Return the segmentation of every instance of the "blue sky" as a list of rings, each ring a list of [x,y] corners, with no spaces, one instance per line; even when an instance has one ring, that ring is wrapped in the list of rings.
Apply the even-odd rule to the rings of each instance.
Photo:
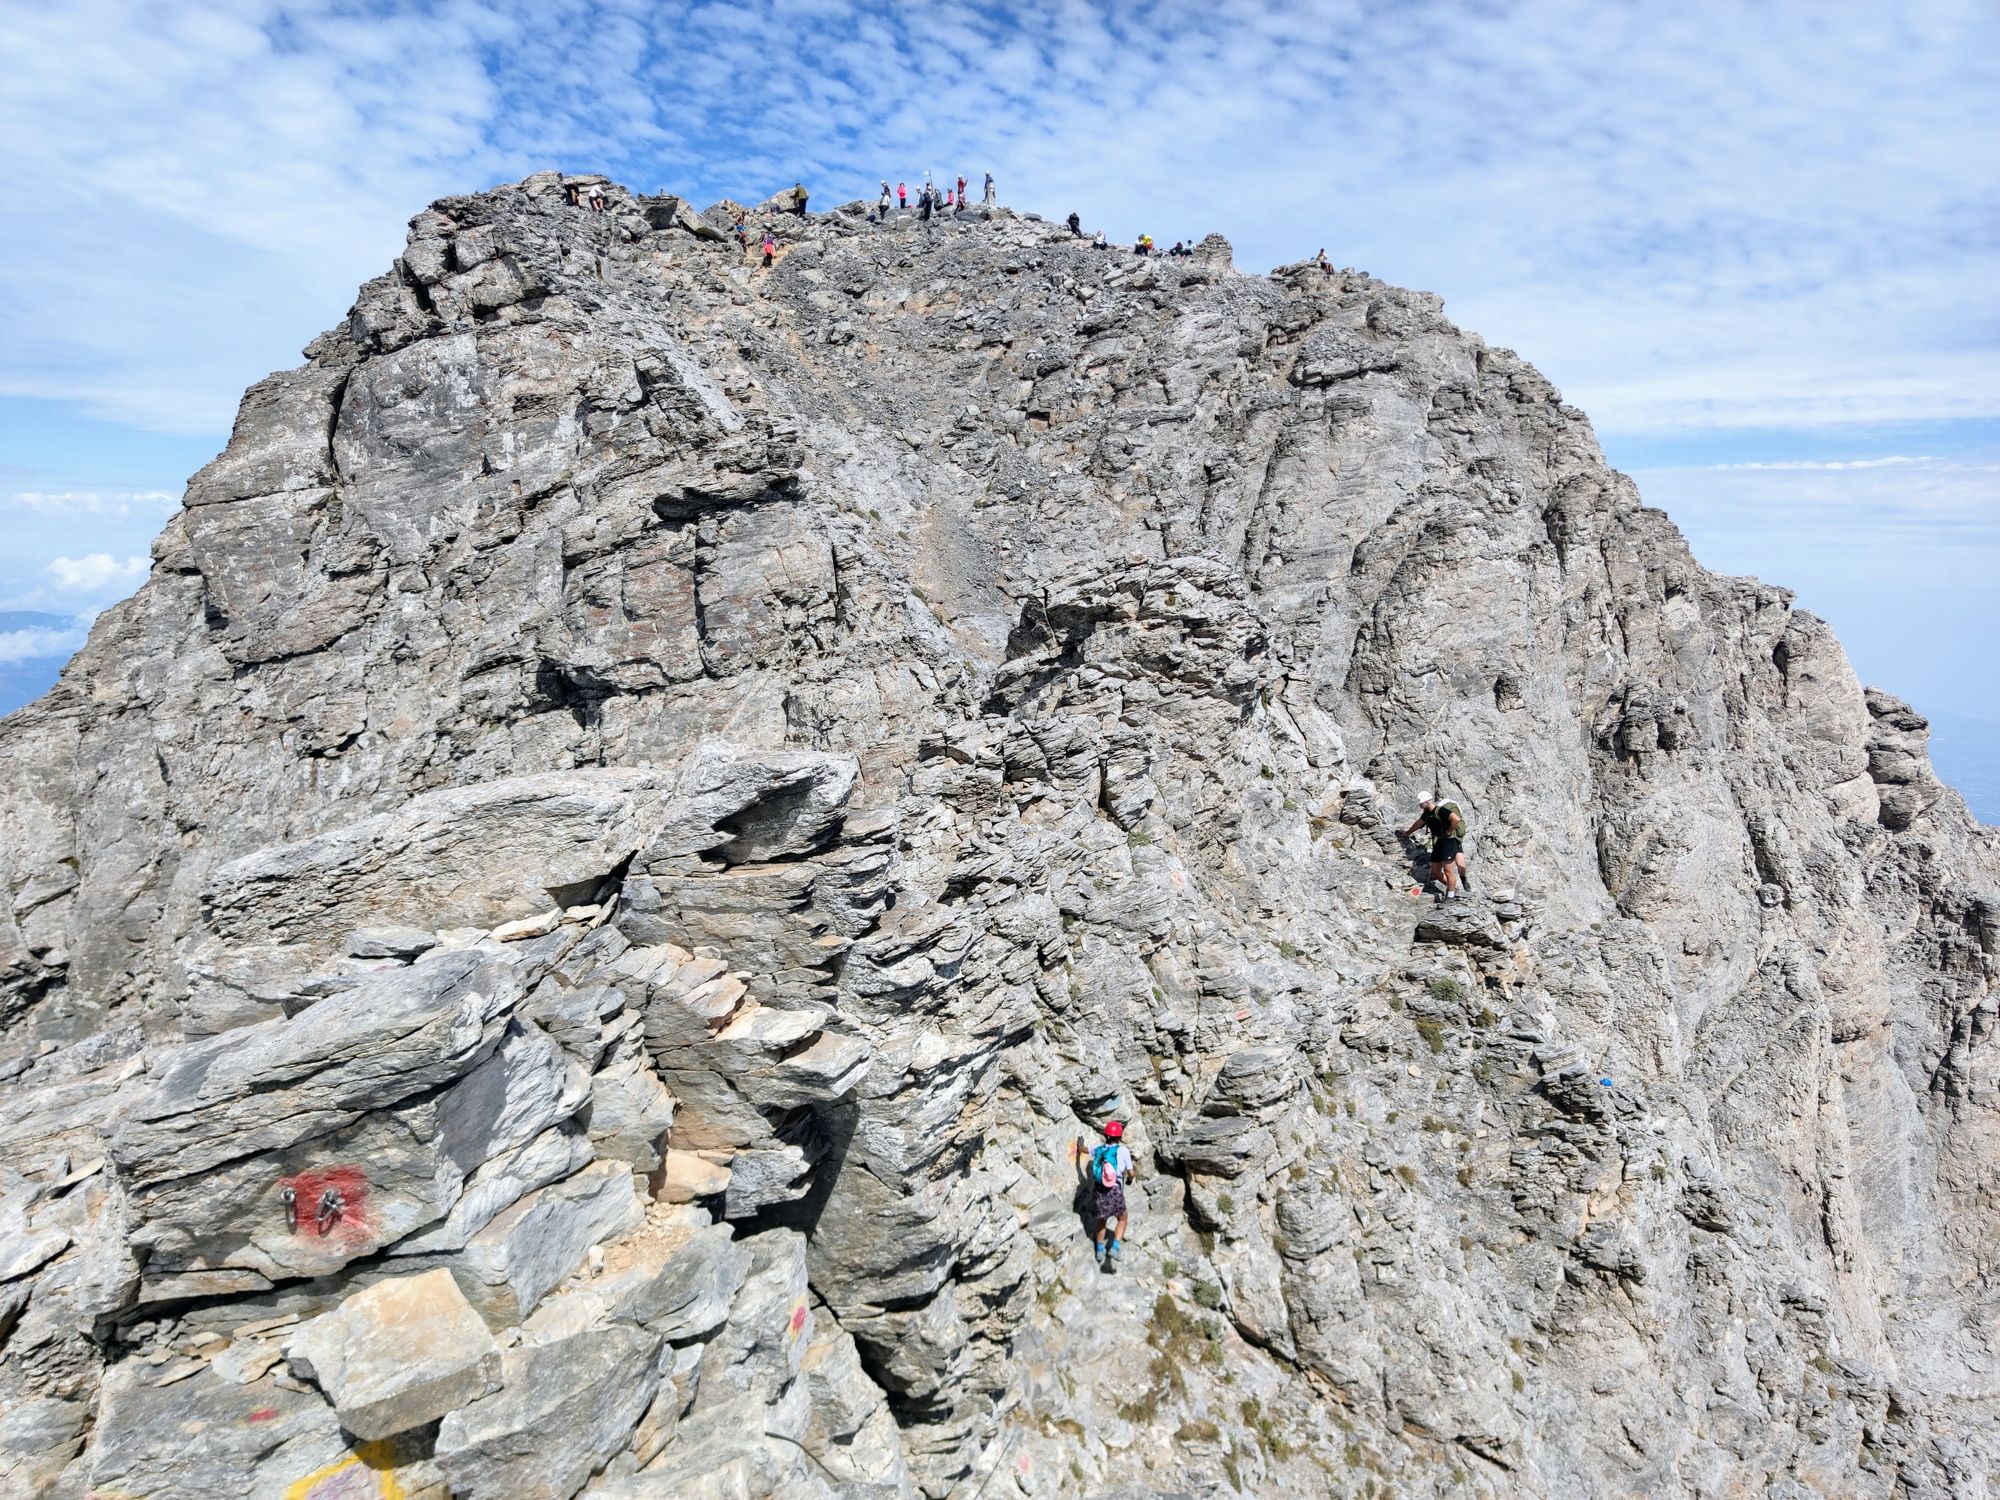
[[[406,220],[429,199],[554,167],[606,170],[638,189],[748,198],[803,179],[822,203],[872,192],[876,180],[996,172],[1004,200],[1130,237],[1225,232],[1248,270],[1313,253],[1444,295],[1454,320],[1528,356],[1593,417],[1609,455],[1682,524],[1707,564],[1785,584],[1835,624],[1864,675],[1932,710],[2000,719],[2000,654],[1988,650],[2000,538],[2000,10],[1993,0],[1457,3],[926,3],[772,0],[711,4],[482,0],[416,5],[11,0],[0,12],[0,129],[22,184],[0,252],[10,334],[0,345],[0,606],[81,618],[130,589],[188,474],[222,444],[241,388],[296,355],[400,249]],[[49,645],[0,631],[0,665]]]

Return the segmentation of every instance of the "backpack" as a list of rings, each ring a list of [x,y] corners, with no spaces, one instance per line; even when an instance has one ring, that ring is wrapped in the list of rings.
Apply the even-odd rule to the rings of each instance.
[[[1094,1185],[1105,1188],[1118,1186],[1117,1155],[1117,1144],[1103,1144],[1093,1150],[1090,1162],[1090,1178]]]

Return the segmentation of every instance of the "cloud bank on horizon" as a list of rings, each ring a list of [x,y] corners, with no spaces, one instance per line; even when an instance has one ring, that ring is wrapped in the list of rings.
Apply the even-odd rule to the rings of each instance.
[[[217,446],[246,383],[287,364],[400,249],[405,221],[429,199],[546,169],[605,170],[636,188],[751,199],[803,179],[819,205],[874,193],[877,181],[996,172],[1005,201],[1058,216],[1073,208],[1117,239],[1226,232],[1246,270],[1327,252],[1393,281],[1440,291],[1458,323],[1524,352],[1591,414],[1613,455],[1688,527],[1705,559],[1788,581],[1800,525],[1832,526],[1859,548],[1878,533],[1932,559],[2000,542],[2000,172],[2000,9],[1990,1],[1696,0],[1672,9],[1574,0],[1291,0],[887,4],[851,0],[442,0],[429,4],[251,0],[15,0],[0,17],[0,131],[32,184],[0,249],[13,326],[0,354],[0,404],[55,404],[104,433],[192,434]],[[185,472],[129,477],[0,452],[0,505],[17,540],[0,547],[0,608],[49,600],[54,558],[105,557],[99,597],[110,597]],[[1732,528],[1712,557],[1703,515]],[[1854,585],[1834,566],[1823,594]]]

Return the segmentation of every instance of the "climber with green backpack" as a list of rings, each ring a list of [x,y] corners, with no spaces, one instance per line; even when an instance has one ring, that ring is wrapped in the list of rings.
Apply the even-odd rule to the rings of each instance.
[[[1100,1267],[1110,1271],[1121,1255],[1121,1247],[1130,1220],[1123,1187],[1134,1175],[1132,1154],[1123,1141],[1124,1126],[1114,1119],[1104,1126],[1105,1142],[1090,1152],[1086,1162],[1086,1181],[1094,1227],[1095,1256]],[[1077,1155],[1083,1160],[1080,1140]]]
[[[1431,883],[1441,885],[1440,901],[1460,898],[1467,861],[1464,845],[1467,830],[1465,820],[1457,804],[1432,796],[1424,799],[1418,817],[1398,833],[1400,837],[1409,840],[1420,826],[1428,832],[1432,840],[1429,856]]]

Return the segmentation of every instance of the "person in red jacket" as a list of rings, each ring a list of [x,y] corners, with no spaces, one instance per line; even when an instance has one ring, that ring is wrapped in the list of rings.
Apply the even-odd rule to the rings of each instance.
[[[908,204],[906,184],[899,181],[897,188],[898,210],[907,211]]]

